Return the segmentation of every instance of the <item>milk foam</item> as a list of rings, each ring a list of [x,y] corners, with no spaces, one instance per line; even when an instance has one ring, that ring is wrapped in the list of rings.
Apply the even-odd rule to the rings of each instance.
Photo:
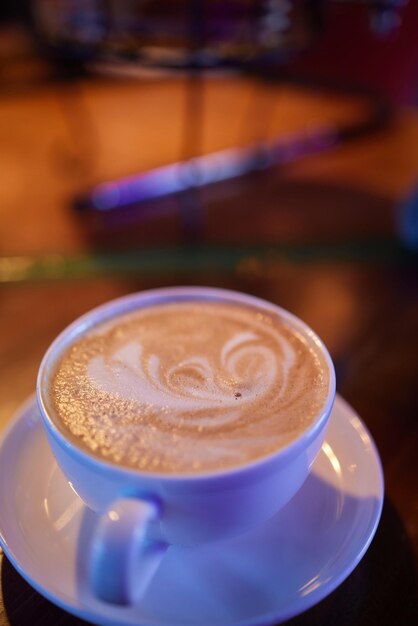
[[[308,341],[279,317],[258,309],[233,304],[191,301],[153,306],[120,316],[79,338],[65,353],[59,363],[52,382],[53,412],[57,421],[82,446],[110,461],[147,471],[172,472],[208,471],[242,464],[270,453],[291,441],[309,425],[324,404],[329,384],[324,358]]]

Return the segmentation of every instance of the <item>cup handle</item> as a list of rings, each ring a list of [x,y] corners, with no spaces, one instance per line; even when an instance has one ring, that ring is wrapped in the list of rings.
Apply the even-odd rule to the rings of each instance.
[[[167,544],[149,540],[146,535],[149,524],[159,516],[159,507],[155,502],[131,498],[116,500],[101,517],[98,521],[92,541],[89,566],[89,578],[91,588],[96,597],[106,602],[119,605],[131,604],[140,599],[147,588],[164,555],[167,548]]]

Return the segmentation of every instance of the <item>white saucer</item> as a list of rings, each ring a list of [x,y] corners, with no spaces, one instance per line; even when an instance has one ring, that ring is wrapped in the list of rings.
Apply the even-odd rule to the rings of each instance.
[[[0,447],[0,542],[8,557],[23,577],[44,596],[70,613],[97,624],[117,626],[207,626],[215,624],[225,626],[252,626],[278,623],[304,611],[332,592],[350,573],[362,558],[376,531],[383,503],[383,477],[378,453],[368,432],[359,418],[345,401],[337,396],[325,443],[307,481],[289,504],[261,528],[242,537],[200,548],[169,548],[142,602],[132,607],[115,607],[102,603],[91,596],[85,583],[82,558],[82,537],[91,525],[93,514],[88,511],[62,475],[49,449],[33,397],[18,413],[5,434]]]

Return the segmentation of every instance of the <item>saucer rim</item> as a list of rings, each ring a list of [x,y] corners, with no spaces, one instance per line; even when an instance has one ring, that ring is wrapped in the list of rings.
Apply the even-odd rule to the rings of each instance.
[[[273,626],[288,620],[307,611],[333,593],[351,574],[365,555],[374,537],[380,521],[384,500],[384,475],[381,460],[377,447],[371,434],[361,418],[349,403],[337,393],[330,418],[335,411],[341,410],[344,414],[340,419],[346,418],[348,413],[355,417],[359,426],[367,438],[368,445],[372,451],[370,455],[376,466],[376,493],[374,513],[370,517],[370,521],[363,535],[368,538],[361,545],[361,549],[356,549],[350,562],[326,583],[303,598],[300,597],[289,605],[288,610],[283,606],[279,612],[261,614],[254,618],[237,621],[222,622],[221,626]],[[122,619],[118,622],[102,613],[98,614],[88,604],[82,605],[78,599],[61,591],[56,595],[26,572],[24,566],[14,554],[12,547],[8,543],[0,527],[0,547],[9,561],[27,583],[50,602],[74,616],[98,626],[129,626],[130,622]],[[35,410],[38,414],[33,422],[35,427],[42,428],[42,420],[36,405],[36,394],[34,393],[15,410],[14,416],[0,434],[0,454],[12,432],[22,423],[30,419]],[[137,626],[169,626],[165,621],[155,620],[142,622]],[[73,600],[79,601],[76,605]],[[325,441],[329,438],[326,434]]]

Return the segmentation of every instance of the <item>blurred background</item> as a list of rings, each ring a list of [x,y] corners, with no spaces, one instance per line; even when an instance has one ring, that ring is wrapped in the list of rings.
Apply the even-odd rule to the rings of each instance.
[[[22,401],[33,392],[40,359],[53,338],[76,317],[102,302],[130,292],[165,285],[195,284],[226,287],[251,293],[279,304],[307,321],[326,342],[335,361],[339,392],[355,407],[375,437],[385,468],[387,498],[380,533],[366,560],[318,614],[311,611],[296,624],[389,624],[412,624],[416,617],[417,489],[404,477],[416,473],[417,441],[416,356],[418,352],[418,2],[411,0],[182,0],[175,2],[150,0],[9,0],[0,7],[0,428],[4,427]],[[53,623],[56,609],[28,588],[9,565],[2,565],[4,609],[0,611],[0,624]],[[372,585],[364,572],[379,570],[379,584]],[[26,608],[9,602],[18,589]],[[30,615],[32,606],[38,607],[39,622]],[[60,624],[76,623],[60,613]]]

